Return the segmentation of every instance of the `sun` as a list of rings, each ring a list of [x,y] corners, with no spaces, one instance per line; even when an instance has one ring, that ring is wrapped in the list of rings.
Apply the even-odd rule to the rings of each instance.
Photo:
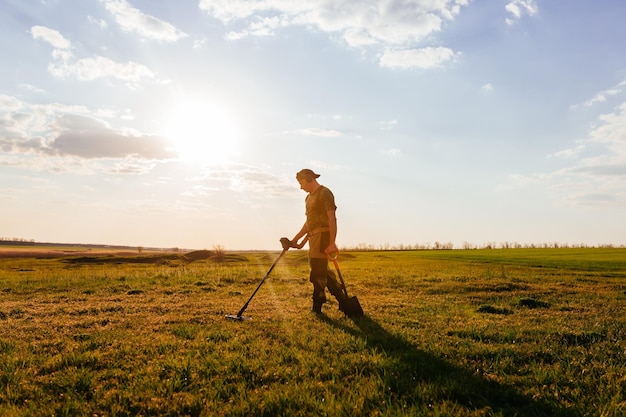
[[[239,139],[239,132],[238,125],[225,107],[204,99],[187,99],[176,103],[170,108],[166,120],[165,135],[181,161],[192,164],[212,164],[228,162],[236,150]]]

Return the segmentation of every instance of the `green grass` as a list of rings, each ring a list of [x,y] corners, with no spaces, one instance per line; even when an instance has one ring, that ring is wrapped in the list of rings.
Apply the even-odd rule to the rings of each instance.
[[[264,275],[278,253],[232,254],[216,259],[185,258],[180,254],[85,254],[0,259],[0,416],[138,416],[325,416],[624,416],[626,405],[626,249],[503,249],[490,250],[341,253],[339,260],[350,293],[357,295],[367,315],[357,320],[344,317],[331,299],[320,318],[309,313],[311,291],[305,252],[288,252],[244,313],[253,319],[241,322],[226,320],[223,315],[237,313]]]

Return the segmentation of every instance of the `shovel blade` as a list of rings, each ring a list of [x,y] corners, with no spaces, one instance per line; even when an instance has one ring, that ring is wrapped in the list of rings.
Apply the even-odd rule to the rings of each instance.
[[[357,297],[353,296],[346,299],[341,306],[341,311],[349,317],[362,317],[364,314],[363,310]]]

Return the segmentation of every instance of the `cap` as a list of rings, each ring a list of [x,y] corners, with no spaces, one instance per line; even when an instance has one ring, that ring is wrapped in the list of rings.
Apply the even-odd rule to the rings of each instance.
[[[296,175],[296,179],[303,179],[312,180],[312,179],[320,177],[320,175],[315,173],[315,172],[310,169],[304,169],[300,170]]]

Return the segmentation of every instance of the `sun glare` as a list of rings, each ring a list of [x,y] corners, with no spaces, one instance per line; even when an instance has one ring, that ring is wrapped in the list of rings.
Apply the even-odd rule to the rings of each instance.
[[[178,103],[170,109],[166,126],[166,136],[183,162],[198,164],[210,164],[227,162],[233,155],[236,149],[238,140],[238,132],[237,125],[230,115],[227,110],[213,103],[202,100],[188,100]]]

